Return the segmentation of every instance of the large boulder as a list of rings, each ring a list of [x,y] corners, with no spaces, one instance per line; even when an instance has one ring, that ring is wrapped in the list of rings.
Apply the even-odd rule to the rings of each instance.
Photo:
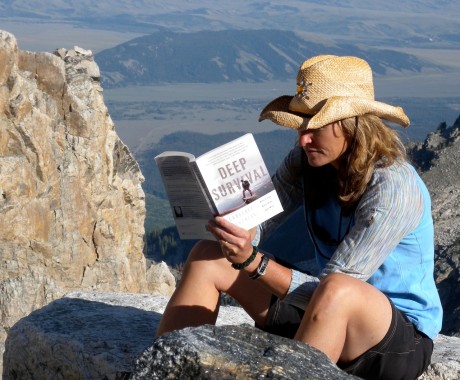
[[[176,331],[157,339],[152,346],[148,348],[136,362],[129,380],[172,379],[245,379],[261,379],[270,378],[291,380],[306,378],[312,380],[335,379],[360,379],[346,373],[340,369],[323,353],[304,343],[266,333],[251,326],[212,326],[207,325],[194,328],[188,328]]]
[[[353,378],[340,370],[320,352],[305,344],[265,333],[253,327],[253,322],[241,308],[233,306],[221,307],[216,326],[205,326],[185,329],[154,339],[156,329],[169,297],[143,294],[132,294],[89,292],[74,292],[61,299],[54,301],[17,322],[9,331],[4,358],[3,379],[79,379],[83,380],[112,379],[204,379],[228,379],[232,378],[249,379],[271,378],[284,379],[340,379]],[[460,338],[440,336],[436,339],[432,365],[423,376],[423,380],[456,380],[460,378]]]
[[[96,292],[73,292],[64,297],[54,301],[18,321],[9,331],[4,358],[3,379],[82,379],[92,380],[101,379],[119,379],[132,372],[134,361],[153,344],[156,329],[169,297],[160,295]],[[222,308],[217,324],[239,324],[251,322],[247,314],[237,307],[230,306]]]
[[[118,136],[103,100],[98,68],[90,52],[77,48],[69,50],[61,49],[54,54],[19,51],[15,37],[0,30],[0,306],[0,363],[7,331],[20,318],[75,289],[133,292],[147,292],[146,264],[143,252],[145,201],[141,184],[144,179],[134,158]]]

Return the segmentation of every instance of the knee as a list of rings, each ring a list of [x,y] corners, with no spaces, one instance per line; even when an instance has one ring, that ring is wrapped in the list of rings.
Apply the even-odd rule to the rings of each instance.
[[[200,240],[194,245],[189,254],[187,260],[190,261],[197,261],[214,259],[218,258],[223,257],[221,251],[220,247],[218,243],[214,241],[204,240]]]
[[[317,302],[330,307],[334,305],[340,307],[353,299],[353,295],[357,289],[355,282],[360,280],[355,279],[348,275],[337,273],[332,273],[323,278],[316,289],[313,297]]]
[[[204,240],[196,243],[191,250],[187,258],[186,267],[200,268],[200,270],[215,271],[219,271],[223,268],[230,265],[223,255],[221,251],[220,245],[214,241],[210,241]]]
[[[222,253],[220,245],[214,241],[198,241],[190,252],[185,265],[183,274],[183,278],[194,278],[193,282],[201,281],[212,285],[219,291],[227,291],[229,287],[236,279],[239,273],[233,269],[230,262],[226,259]]]

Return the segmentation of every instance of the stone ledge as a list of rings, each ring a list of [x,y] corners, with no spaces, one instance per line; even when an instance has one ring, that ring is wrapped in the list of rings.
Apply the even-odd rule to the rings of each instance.
[[[85,292],[75,292],[57,300],[21,319],[9,331],[5,346],[3,380],[19,378],[23,380],[40,378],[67,379],[71,378],[88,379],[126,379],[133,375],[135,364],[154,344],[154,334],[169,297],[140,294]],[[460,378],[460,338],[440,336],[436,341],[432,364],[426,373],[422,376],[422,380],[452,380]],[[252,325],[252,321],[241,308],[227,306],[222,308],[216,325]]]

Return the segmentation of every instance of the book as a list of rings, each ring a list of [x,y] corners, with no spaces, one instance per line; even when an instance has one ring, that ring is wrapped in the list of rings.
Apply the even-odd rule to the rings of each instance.
[[[252,133],[248,133],[197,157],[187,152],[166,151],[156,156],[155,160],[160,172],[179,235],[181,239],[200,239],[215,240],[214,236],[208,231],[207,226],[209,220],[218,215],[245,229],[250,229],[283,211],[279,198]]]

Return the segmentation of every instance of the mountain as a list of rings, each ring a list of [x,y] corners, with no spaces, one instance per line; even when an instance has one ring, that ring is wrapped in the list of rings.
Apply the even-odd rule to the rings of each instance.
[[[449,334],[460,336],[460,211],[460,154],[460,118],[459,116],[452,126],[442,123],[437,130],[429,134],[424,142],[411,144],[409,152],[419,169],[432,197],[432,212],[434,221],[436,250],[435,272],[438,288],[444,306],[443,332]]]
[[[259,30],[241,30],[203,31],[191,33],[157,32],[150,35],[137,38],[96,54],[96,59],[102,72],[102,82],[105,88],[135,85],[146,85],[164,83],[254,82],[293,79],[301,62],[307,57],[320,54],[354,55],[367,59],[376,74],[385,74],[389,71],[395,72],[422,72],[420,70],[443,71],[444,67],[426,62],[410,54],[386,49],[363,48],[357,45],[343,43],[337,44],[331,42],[327,45],[307,39],[299,34],[288,31],[263,29]]]
[[[361,0],[267,0],[263,1],[251,0],[234,0],[230,2],[205,0],[196,1],[176,0],[99,0],[95,2],[91,0],[5,0],[0,3],[0,18],[32,19],[53,23],[64,21],[78,27],[122,31],[137,32],[147,34],[164,30],[187,32],[204,30],[245,29],[258,29],[273,28],[306,32],[337,37],[341,40],[352,40],[371,43],[390,44],[394,46],[421,45],[439,45],[460,44],[460,21],[458,17],[458,0],[388,0],[384,2]]]

